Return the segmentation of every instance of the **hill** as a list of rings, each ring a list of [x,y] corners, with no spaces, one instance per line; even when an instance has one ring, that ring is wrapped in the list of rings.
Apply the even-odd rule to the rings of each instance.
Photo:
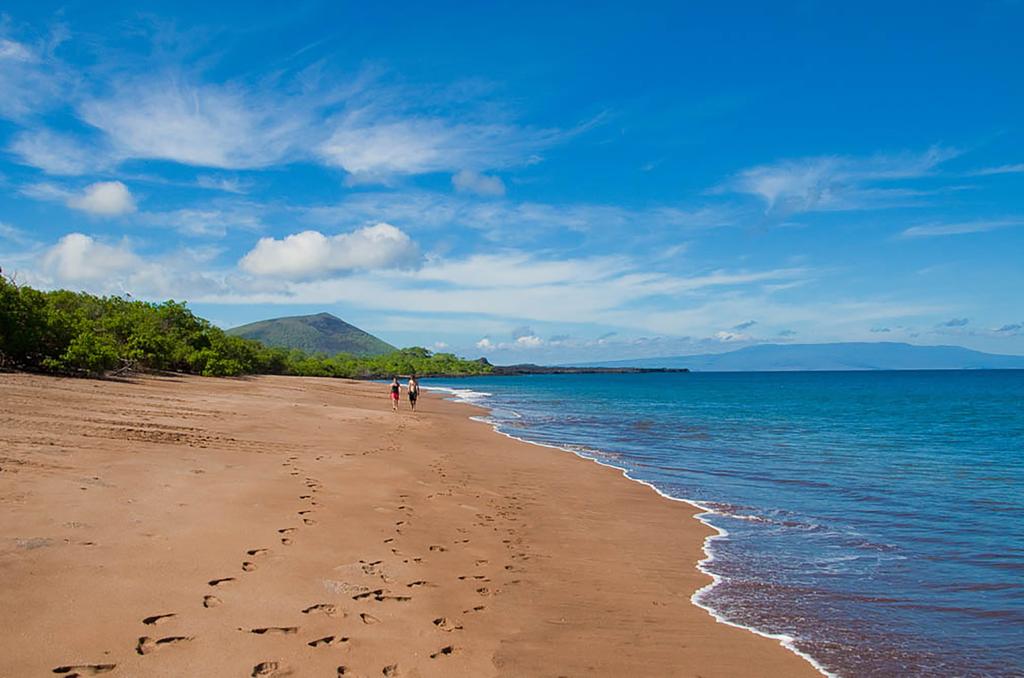
[[[395,347],[329,313],[321,313],[313,315],[285,317],[261,321],[237,327],[226,331],[230,335],[256,340],[267,346],[301,350],[306,353],[334,355],[340,353],[347,353],[358,356],[384,355],[396,351]]]
[[[686,367],[696,371],[785,371],[951,369],[1024,369],[1024,356],[990,354],[956,346],[922,346],[892,342],[846,342],[815,344],[768,344],[752,346],[725,353],[635,359],[595,363],[590,365],[605,367]]]

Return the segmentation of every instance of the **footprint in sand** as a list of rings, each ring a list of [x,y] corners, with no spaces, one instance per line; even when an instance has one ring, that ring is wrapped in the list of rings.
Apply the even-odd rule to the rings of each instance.
[[[224,603],[220,598],[212,595],[206,595],[203,599],[203,607],[208,608],[216,607]]]
[[[282,545],[288,546],[292,544],[293,543],[291,539],[286,537],[284,537],[280,540]]]
[[[307,645],[311,647],[334,646],[349,642],[349,638],[347,637],[331,635],[308,642]]]
[[[318,613],[330,616],[335,616],[337,613],[337,607],[333,604],[326,603],[320,604],[313,605],[302,610],[302,614],[314,614]]]
[[[297,634],[300,628],[296,626],[290,627],[264,627],[247,629],[243,628],[238,628],[241,631],[258,635],[292,635]]]
[[[112,671],[116,668],[116,664],[88,664],[86,665],[74,665],[60,666],[53,669],[52,672],[56,674],[63,674],[70,678],[78,678],[86,676],[93,676],[108,673]]]
[[[399,674],[399,668],[397,664],[394,664],[383,667],[382,674],[387,678],[396,678]]]
[[[208,581],[208,585],[212,587],[216,587],[228,583],[236,581],[236,577],[227,577],[215,579]]]
[[[256,664],[252,669],[251,678],[275,678],[287,676],[292,674],[291,670],[275,661],[267,661]]]
[[[136,647],[136,652],[141,655],[149,654],[164,646],[178,644],[184,642],[192,641],[192,637],[180,636],[173,636],[158,639],[154,639],[149,637],[139,637]]]
[[[247,561],[242,563],[242,570],[246,572],[251,572],[257,570],[257,565],[253,562]]]
[[[265,548],[254,548],[256,549],[251,549],[246,552],[248,556],[256,557],[265,555],[269,553],[269,549]]]
[[[150,616],[142,620],[144,625],[157,625],[168,621],[177,616],[175,613],[169,613],[167,614],[161,614]]]
[[[441,617],[434,619],[432,623],[439,629],[446,632],[450,632],[463,629],[462,625],[455,621],[450,620],[446,617]]]
[[[436,659],[445,656],[452,655],[455,651],[455,647],[448,645],[431,654],[430,657],[432,659]]]
[[[301,510],[297,512],[298,515],[303,516],[312,513],[312,511],[310,510]]]
[[[315,525],[318,523],[314,520],[309,518],[303,518],[303,523],[310,526]]]
[[[361,613],[360,617],[364,624],[374,624],[379,623],[380,620],[372,615],[365,613]]]

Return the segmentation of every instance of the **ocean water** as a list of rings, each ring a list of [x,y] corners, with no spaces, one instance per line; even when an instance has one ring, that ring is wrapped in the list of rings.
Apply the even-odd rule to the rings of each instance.
[[[424,380],[424,386],[447,388],[456,397],[490,408],[486,419],[504,433],[534,442],[555,445],[620,468],[668,496],[694,501],[709,510],[704,519],[724,533],[705,544],[710,557],[702,566],[719,580],[696,600],[729,622],[791,638],[791,646],[831,674],[842,676],[1024,676],[1024,371],[924,371],[918,372],[768,373],[706,373],[626,375],[574,375]]]

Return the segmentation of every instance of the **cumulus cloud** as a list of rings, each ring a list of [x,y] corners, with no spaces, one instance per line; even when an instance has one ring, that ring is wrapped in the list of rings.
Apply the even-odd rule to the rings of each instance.
[[[60,282],[79,283],[89,283],[102,282],[141,268],[143,264],[142,260],[125,245],[109,245],[99,242],[87,235],[80,233],[70,233],[62,238],[43,255],[42,262],[45,273],[55,276]]]
[[[490,350],[496,348],[496,345],[487,337],[485,337],[476,342],[475,346],[482,350]]]
[[[499,177],[486,175],[470,170],[463,170],[452,176],[452,184],[456,191],[463,193],[469,193],[484,196],[492,196],[496,197],[505,195],[505,185]]]
[[[527,348],[535,348],[544,344],[544,340],[535,335],[526,335],[515,338],[515,343],[517,346]]]
[[[133,197],[127,187],[119,181],[93,183],[85,188],[81,194],[71,196],[67,202],[69,207],[96,215],[111,216],[134,212],[136,207]]]
[[[357,270],[408,268],[415,266],[420,258],[419,249],[407,234],[396,227],[386,223],[380,223],[349,233],[327,236],[317,231],[306,231],[290,235],[280,240],[271,237],[261,238],[255,247],[241,259],[240,264],[243,269],[253,274],[295,279],[306,279],[322,277],[335,273]]]

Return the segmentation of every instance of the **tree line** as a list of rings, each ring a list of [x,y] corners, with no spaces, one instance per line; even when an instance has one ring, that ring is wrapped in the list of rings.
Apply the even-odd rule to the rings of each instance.
[[[398,374],[416,374],[422,376],[465,376],[491,373],[491,366],[485,362],[464,360],[450,353],[435,353],[420,347],[402,349],[385,355],[364,357],[341,353],[333,356],[307,354],[301,351],[266,346],[254,340],[232,336],[190,311],[185,303],[173,301],[154,303],[117,296],[95,296],[82,292],[37,290],[0,275],[0,368],[73,375],[92,376],[131,371],[164,371],[213,376],[236,376],[252,374],[270,374],[356,378],[383,378]]]

